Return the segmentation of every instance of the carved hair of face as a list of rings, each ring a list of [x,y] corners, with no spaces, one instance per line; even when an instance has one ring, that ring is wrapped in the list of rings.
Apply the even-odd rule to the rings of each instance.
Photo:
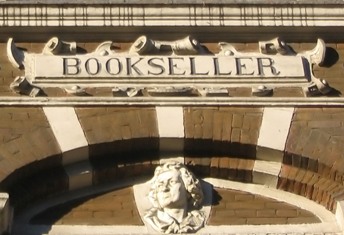
[[[150,194],[150,198],[154,206],[161,209],[166,208],[176,208],[185,209],[191,207],[197,207],[201,205],[203,197],[203,195],[200,183],[194,176],[183,164],[174,162],[169,162],[162,166],[157,167],[155,171],[154,176],[152,180],[152,186]]]

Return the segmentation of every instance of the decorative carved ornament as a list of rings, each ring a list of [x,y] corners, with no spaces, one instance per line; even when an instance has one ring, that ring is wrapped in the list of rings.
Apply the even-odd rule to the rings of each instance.
[[[210,205],[212,201],[212,186],[196,178],[187,168],[184,164],[171,161],[157,167],[151,180],[143,184],[134,186],[134,192],[139,212],[149,232],[149,233],[170,234],[194,233],[203,228],[205,225],[210,213]]]
[[[124,96],[128,97],[141,96],[230,96],[227,88],[236,87],[251,87],[253,96],[267,96],[273,93],[273,88],[282,86],[303,88],[305,96],[324,95],[332,90],[325,80],[316,78],[313,73],[313,65],[321,65],[324,60],[326,48],[323,40],[319,39],[316,46],[313,50],[300,53],[296,53],[283,41],[278,38],[269,41],[259,42],[259,52],[238,52],[233,45],[223,42],[219,43],[221,50],[218,54],[212,54],[206,47],[190,36],[180,40],[168,42],[150,40],[145,36],[141,36],[135,41],[127,52],[116,52],[113,48],[113,42],[109,41],[100,44],[95,51],[87,54],[78,54],[76,42],[64,42],[55,37],[49,40],[40,54],[30,53],[16,47],[12,38],[8,40],[7,50],[8,58],[15,67],[25,70],[25,76],[19,77],[11,84],[11,89],[16,92],[32,96],[39,96],[40,88],[51,87],[59,87],[65,89],[67,93],[75,95],[86,95],[85,88],[92,87],[112,87],[113,96]]]

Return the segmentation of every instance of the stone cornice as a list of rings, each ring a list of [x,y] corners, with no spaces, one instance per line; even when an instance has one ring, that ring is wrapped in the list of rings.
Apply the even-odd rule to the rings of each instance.
[[[262,0],[251,0],[247,1],[237,0],[218,0],[215,2],[212,0],[201,0],[203,1],[195,0],[132,0],[128,1],[124,0],[99,0],[95,1],[91,0],[76,0],[72,1],[64,0],[26,0],[2,0],[1,4],[5,4],[32,5],[66,5],[64,4],[73,5],[97,5],[101,4],[122,5],[150,5],[154,4],[171,5],[224,5],[229,4],[252,5],[290,5],[288,4],[301,5],[307,4],[314,5],[344,4],[344,0],[268,0],[270,1]]]
[[[204,97],[200,99],[181,97],[133,97],[129,98],[125,97],[67,97],[38,97],[34,98],[18,97],[1,97],[0,102],[0,107],[5,106],[10,106],[14,107],[19,106],[61,106],[65,107],[84,106],[252,106],[269,107],[273,106],[282,107],[313,107],[317,106],[328,107],[344,107],[344,98],[317,97],[309,98],[304,97],[294,98],[250,97],[245,98],[229,97]]]
[[[72,27],[76,26],[93,27],[105,26],[116,27],[128,26],[141,27],[161,26],[168,27],[180,26],[193,27],[219,26],[219,27],[242,26],[270,26],[274,27],[279,26],[287,27],[312,26],[322,27],[333,26],[343,26],[344,16],[344,9],[339,5],[326,5],[292,4],[288,5],[274,4],[269,5],[263,4],[252,4],[248,5],[228,4],[211,5],[203,4],[188,4],[158,5],[119,4],[113,5],[109,4],[85,5],[35,4],[10,4],[0,4],[0,27],[10,26],[39,27]]]

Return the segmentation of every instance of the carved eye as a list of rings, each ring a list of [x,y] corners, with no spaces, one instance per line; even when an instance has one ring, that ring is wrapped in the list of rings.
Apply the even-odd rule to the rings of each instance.
[[[163,182],[159,182],[157,186],[158,189],[163,189],[165,186]]]

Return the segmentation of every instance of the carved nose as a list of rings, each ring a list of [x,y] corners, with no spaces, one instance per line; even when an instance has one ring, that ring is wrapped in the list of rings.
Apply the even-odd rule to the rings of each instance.
[[[163,192],[169,192],[170,190],[170,189],[166,183],[163,188]]]

